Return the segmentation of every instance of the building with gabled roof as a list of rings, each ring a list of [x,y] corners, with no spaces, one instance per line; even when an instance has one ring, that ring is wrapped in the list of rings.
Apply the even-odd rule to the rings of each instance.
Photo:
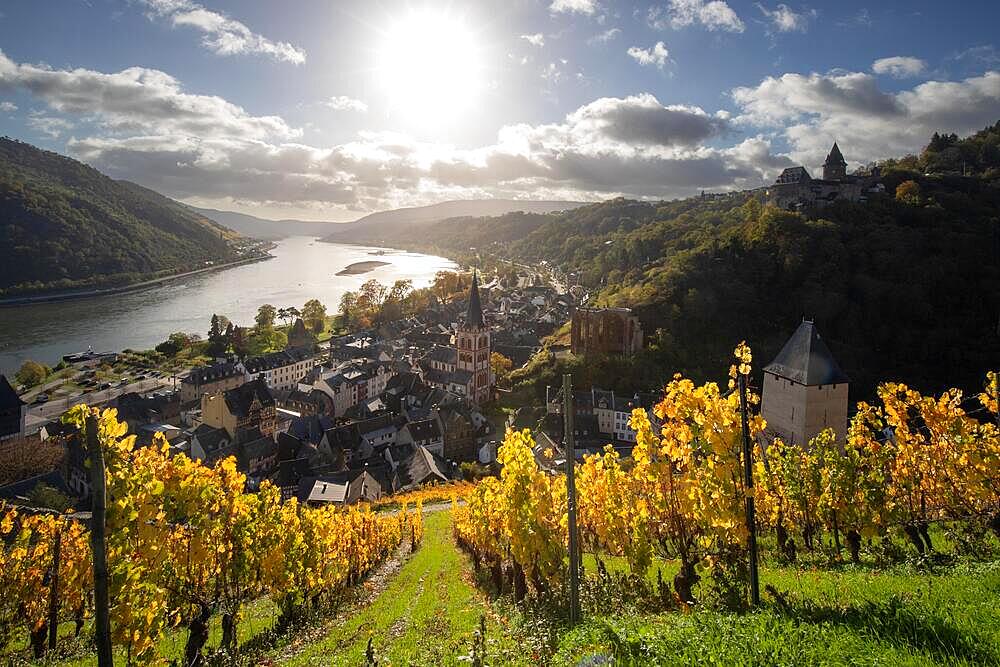
[[[848,414],[849,379],[837,362],[812,321],[804,319],[772,362],[765,367],[761,406],[761,415],[767,423],[767,433],[770,438],[779,437],[786,442],[806,447],[811,439],[827,428],[833,429],[839,442],[846,438]]]
[[[181,405],[185,406],[201,400],[202,395],[209,393],[223,392],[241,385],[247,381],[248,377],[246,370],[242,363],[226,361],[203,367],[192,369],[189,374],[181,379],[180,394]]]
[[[0,440],[24,436],[27,406],[10,384],[5,376],[0,373]]]
[[[265,381],[259,378],[227,391],[204,395],[202,399],[202,417],[203,423],[215,428],[224,428],[234,442],[240,442],[256,431],[266,437],[273,437],[275,430],[276,404]]]

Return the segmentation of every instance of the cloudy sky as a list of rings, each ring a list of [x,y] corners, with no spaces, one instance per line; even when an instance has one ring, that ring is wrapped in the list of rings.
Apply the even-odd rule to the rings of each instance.
[[[347,220],[375,210],[460,198],[495,197],[596,200],[619,195],[673,199],[706,190],[740,189],[769,183],[781,168],[797,163],[815,170],[835,139],[852,166],[919,150],[933,131],[972,132],[1000,119],[1000,4],[994,0],[776,3],[735,0],[662,0],[621,4],[607,0],[156,0],[5,0],[0,6],[0,133],[82,159],[115,178],[126,178],[188,202],[276,218]]]

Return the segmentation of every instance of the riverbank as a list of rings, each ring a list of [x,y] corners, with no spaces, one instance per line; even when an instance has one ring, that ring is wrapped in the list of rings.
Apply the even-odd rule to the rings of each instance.
[[[172,281],[252,263],[273,259],[271,254],[263,256],[251,257],[181,273],[115,287],[93,289],[51,293],[19,297],[11,297],[0,299],[0,307],[11,307],[35,304],[67,301],[132,292],[159,286],[167,284]]]
[[[129,292],[56,302],[31,302],[15,307],[0,308],[0,372],[12,376],[28,358],[53,366],[65,355],[92,347],[100,350],[151,349],[175,332],[195,332],[205,337],[212,314],[223,315],[235,324],[252,325],[261,304],[301,307],[309,299],[317,299],[333,312],[345,292],[359,289],[366,278],[377,275],[380,282],[390,285],[399,280],[412,280],[415,288],[431,285],[438,270],[454,270],[455,265],[443,257],[398,252],[382,258],[368,255],[379,248],[318,243],[314,237],[294,237],[276,242],[269,252],[273,259],[207,272]],[[392,263],[366,275],[334,276],[334,272],[355,262],[384,259]]]

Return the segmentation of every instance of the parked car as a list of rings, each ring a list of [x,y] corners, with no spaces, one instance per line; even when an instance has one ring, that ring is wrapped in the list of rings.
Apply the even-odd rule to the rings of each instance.
[[[37,395],[34,402],[37,404],[46,403],[49,399],[49,398],[48,394],[43,393],[38,395]]]
[[[99,390],[106,390],[111,388],[111,384],[107,382],[105,382],[98,387]]]
[[[129,384],[129,380],[125,378],[123,378],[119,381],[118,386],[125,386]]]

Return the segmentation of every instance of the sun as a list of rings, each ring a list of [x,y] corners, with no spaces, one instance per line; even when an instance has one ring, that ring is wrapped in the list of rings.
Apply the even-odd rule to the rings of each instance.
[[[391,115],[405,118],[414,125],[438,125],[448,122],[469,109],[477,100],[483,84],[482,49],[476,34],[462,19],[447,12],[424,9],[412,10],[392,21],[384,32],[378,53],[377,78],[387,98]]]

